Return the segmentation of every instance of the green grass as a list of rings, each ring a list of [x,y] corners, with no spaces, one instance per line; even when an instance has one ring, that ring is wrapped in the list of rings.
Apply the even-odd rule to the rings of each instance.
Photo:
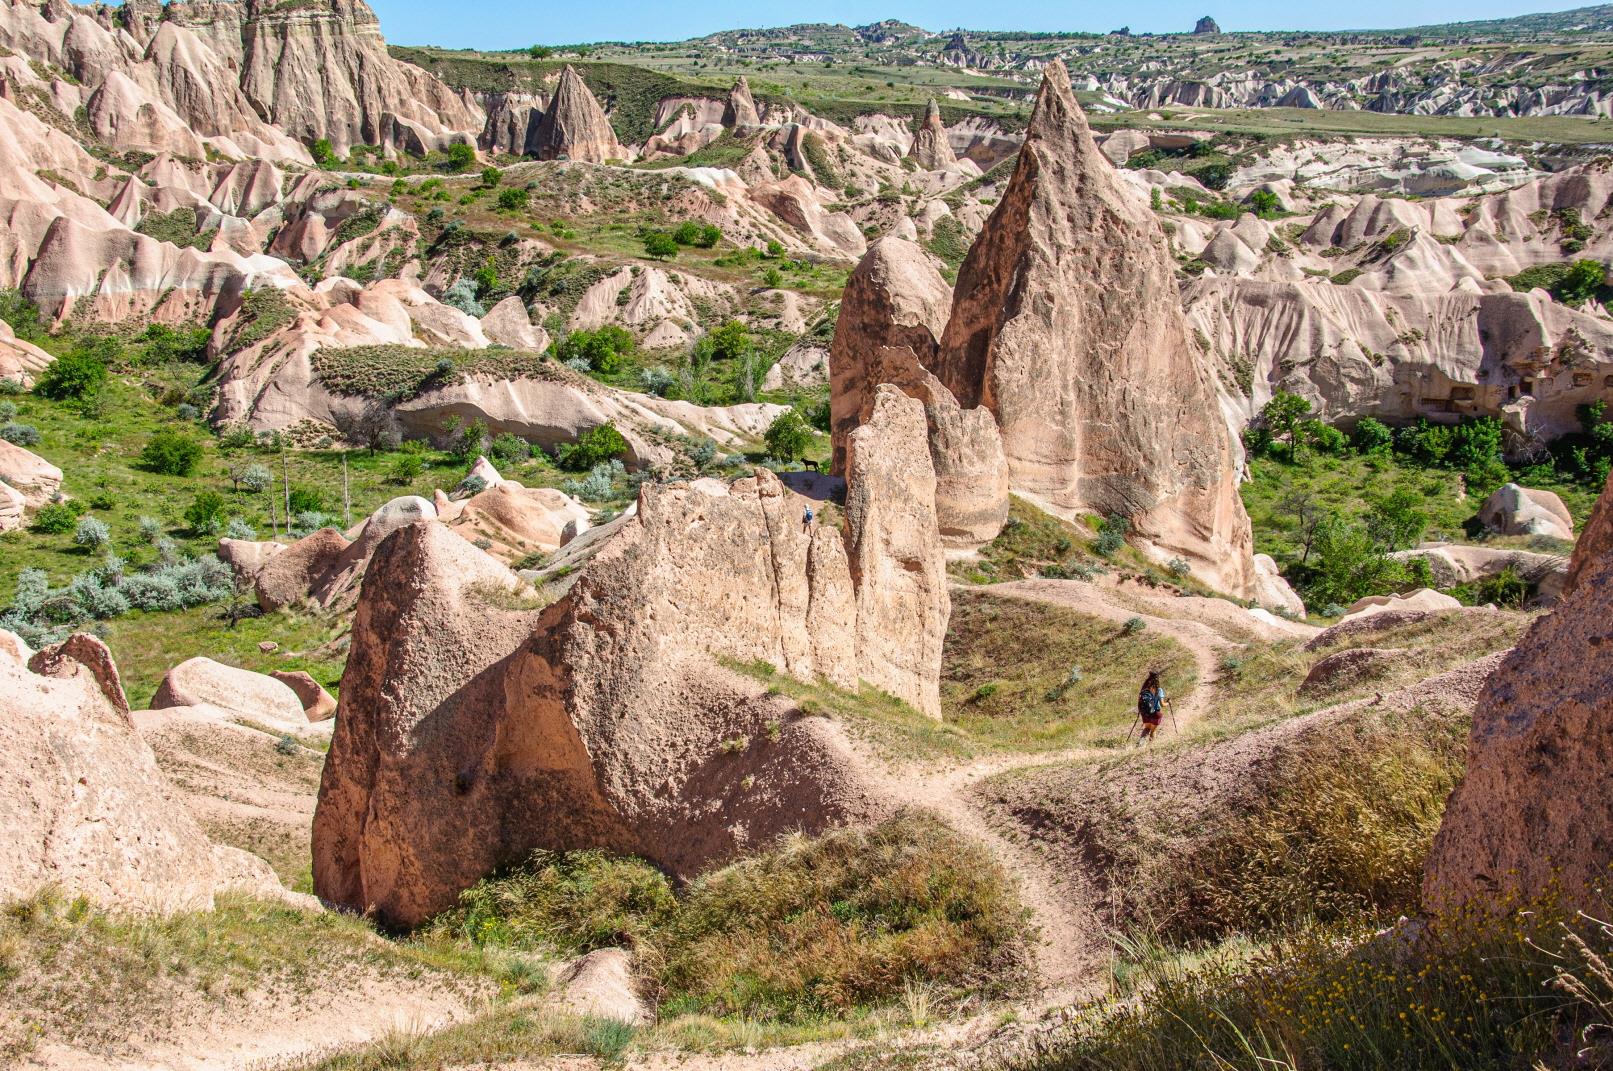
[[[474,947],[381,939],[366,920],[333,912],[306,913],[292,907],[233,894],[221,895],[212,912],[183,912],[164,917],[123,915],[47,893],[5,905],[0,912],[0,980],[6,991],[7,1024],[0,1026],[0,1056],[18,1057],[42,1037],[94,1052],[111,1053],[131,1034],[130,1023],[137,1019],[148,1032],[177,1028],[196,1002],[220,1010],[249,1007],[252,994],[273,990],[291,997],[323,999],[335,977],[432,981],[468,996],[516,996],[544,980],[515,956]]]
[[[1105,743],[1129,727],[1135,715],[1137,690],[1149,670],[1161,670],[1167,694],[1178,700],[1193,692],[1196,675],[1192,656],[1175,641],[1147,630],[1130,636],[1117,624],[1060,607],[991,595],[988,590],[954,592],[942,674],[943,719],[970,740],[976,750],[1036,751]]]
[[[1600,1067],[1612,1056],[1605,1038],[1613,989],[1605,964],[1613,945],[1609,928],[1548,903],[1508,911],[1500,919],[1433,919],[1421,950],[1404,954],[1374,938],[1376,923],[1356,921],[1307,929],[1277,940],[1252,955],[1241,943],[1189,970],[1151,968],[1137,986],[1148,991],[1144,1000],[1111,999],[1079,1011],[1050,1041],[1001,1063],[1005,1071],[1207,1071],[1245,1067],[1371,1071],[1390,1066],[1408,1071],[1508,1071],[1528,1067]]]
[[[1510,142],[1541,142],[1566,145],[1589,145],[1613,143],[1613,126],[1590,119],[1563,116],[1495,117],[1432,116],[1358,111],[1275,108],[1251,109],[1192,109],[1170,109],[1170,118],[1152,119],[1143,111],[1091,116],[1092,127],[1099,130],[1124,128],[1206,130],[1232,134],[1305,137],[1330,136],[1416,136],[1464,139],[1495,138]]]
[[[816,838],[789,836],[767,850],[696,878],[676,897],[668,880],[647,864],[594,853],[538,853],[528,865],[488,878],[464,894],[460,907],[438,918],[426,932],[435,940],[473,941],[484,947],[551,953],[630,944],[666,1018],[699,1015],[728,1019],[803,1024],[861,1014],[899,1000],[905,984],[930,987],[937,1001],[1006,996],[1021,989],[1027,978],[1027,923],[1011,880],[987,851],[925,814],[908,813],[866,830],[837,830]]]
[[[546,355],[505,349],[481,350],[409,347],[397,345],[376,345],[344,349],[320,348],[310,358],[316,377],[334,394],[406,400],[431,387],[462,382],[467,376],[484,375],[499,379],[559,379],[562,373]],[[448,362],[449,371],[438,371],[441,362]]]

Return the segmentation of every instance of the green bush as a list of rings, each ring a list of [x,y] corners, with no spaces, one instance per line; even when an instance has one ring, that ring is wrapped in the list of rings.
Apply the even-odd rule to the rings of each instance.
[[[1094,552],[1105,558],[1113,557],[1125,544],[1126,538],[1130,531],[1130,521],[1120,515],[1111,515],[1099,524],[1098,537],[1093,546]]]
[[[764,439],[769,456],[786,461],[800,460],[811,443],[812,433],[796,409],[792,408],[780,414],[767,429]]]
[[[497,200],[498,209],[506,211],[518,211],[526,208],[529,201],[529,193],[525,188],[510,187],[500,191]]]
[[[561,444],[557,451],[557,462],[562,468],[572,471],[589,471],[596,465],[623,456],[628,450],[629,444],[612,423],[605,423],[594,427],[583,433],[574,444]]]
[[[182,477],[192,475],[201,459],[203,452],[201,444],[189,435],[175,430],[163,429],[156,432],[143,449],[139,459],[142,466],[152,472],[164,475]]]
[[[208,536],[216,534],[222,530],[227,520],[227,503],[222,495],[213,490],[204,490],[196,494],[192,502],[186,509],[183,516],[192,532],[198,536]]]
[[[393,458],[390,464],[388,472],[388,479],[395,484],[406,485],[412,482],[420,476],[425,468],[422,458],[416,453],[401,453]]]
[[[1371,417],[1364,417],[1357,424],[1352,435],[1352,441],[1357,450],[1364,454],[1382,453],[1391,449],[1393,445],[1393,433],[1385,424]]]
[[[476,161],[476,153],[473,146],[463,143],[456,143],[449,146],[445,153],[446,163],[449,170],[456,172],[462,172],[473,166]]]
[[[502,172],[496,167],[490,166],[483,169],[481,173],[481,181],[483,186],[490,188],[495,187],[499,185],[502,177]]]
[[[674,258],[678,252],[679,246],[673,236],[662,231],[653,231],[644,236],[643,247],[646,255],[655,259],[665,260]]]
[[[83,399],[99,390],[105,382],[108,374],[107,361],[109,352],[115,354],[120,350],[114,340],[110,346],[103,344],[80,344],[51,363],[38,378],[33,389],[36,394],[49,399],[61,401]]]
[[[31,526],[33,531],[44,534],[65,534],[74,530],[78,520],[85,510],[85,505],[75,501],[49,503],[41,507],[36,513]]]
[[[721,238],[721,230],[717,226],[691,220],[680,223],[672,233],[673,239],[680,245],[687,245],[702,248],[713,248]]]
[[[593,371],[608,375],[618,372],[634,349],[635,341],[631,333],[617,325],[605,325],[594,331],[575,331],[568,335],[557,351],[562,361],[585,361]]]

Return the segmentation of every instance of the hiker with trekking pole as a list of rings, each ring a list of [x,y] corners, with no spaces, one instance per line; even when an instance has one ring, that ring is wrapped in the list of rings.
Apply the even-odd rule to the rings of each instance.
[[[1150,742],[1160,727],[1166,707],[1170,707],[1173,725],[1176,725],[1173,706],[1165,695],[1158,671],[1150,671],[1139,693],[1137,703],[1137,719],[1133,728],[1140,722],[1141,730],[1137,740],[1137,746]]]

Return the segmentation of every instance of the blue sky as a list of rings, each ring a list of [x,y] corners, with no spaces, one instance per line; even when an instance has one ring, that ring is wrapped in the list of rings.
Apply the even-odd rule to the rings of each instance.
[[[1012,4],[967,3],[950,0],[779,0],[762,4],[732,0],[678,0],[672,3],[631,0],[535,4],[514,0],[370,0],[381,18],[383,34],[393,43],[505,49],[532,43],[560,44],[605,40],[678,40],[726,29],[806,22],[842,22],[852,26],[895,17],[934,30],[954,28],[1105,31],[1126,23],[1139,32],[1188,31],[1199,16],[1210,13],[1225,30],[1389,28],[1449,21],[1495,18],[1583,5],[1560,0],[1531,3],[1526,0],[1356,0],[1350,3],[1295,3],[1290,0],[1246,0],[1235,4],[1206,0],[1150,0],[1106,4],[1021,0]]]

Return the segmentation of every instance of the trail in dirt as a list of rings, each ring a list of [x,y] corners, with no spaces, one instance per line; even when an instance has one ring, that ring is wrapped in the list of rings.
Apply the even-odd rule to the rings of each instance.
[[[975,790],[982,781],[1003,771],[1113,756],[1114,750],[1083,748],[993,755],[902,782],[899,793],[916,804],[935,810],[960,831],[983,842],[1018,881],[1022,897],[1039,932],[1036,963],[1040,1009],[1069,1004],[1102,991],[1111,952],[1105,926],[1090,907],[1079,883],[1059,874],[1035,846],[999,830],[979,803]],[[995,595],[1053,604],[1118,624],[1140,616],[1148,627],[1181,644],[1191,654],[1196,670],[1195,687],[1175,703],[1175,727],[1187,726],[1208,712],[1221,656],[1238,646],[1204,621],[1169,618],[1140,609],[1136,595],[1123,599],[1112,590],[1081,582],[1040,580],[994,585],[990,590]],[[1241,614],[1243,610],[1228,602],[1228,610]]]

